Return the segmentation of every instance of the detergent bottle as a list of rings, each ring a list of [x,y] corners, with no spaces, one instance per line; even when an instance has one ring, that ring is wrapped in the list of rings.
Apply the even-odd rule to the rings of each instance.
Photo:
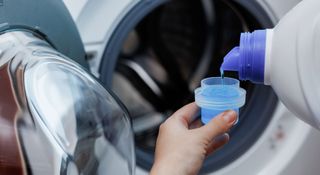
[[[251,33],[242,33],[239,46],[230,51],[225,57],[221,69],[224,71],[237,71],[240,80],[248,80],[254,83],[258,83],[272,86],[279,98],[291,112],[307,123],[320,130],[320,9],[320,0],[304,0],[285,15],[273,29],[257,30]]]

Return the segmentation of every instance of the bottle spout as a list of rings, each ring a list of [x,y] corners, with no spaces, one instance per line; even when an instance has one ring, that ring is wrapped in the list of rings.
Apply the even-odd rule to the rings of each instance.
[[[239,46],[234,48],[225,56],[222,64],[220,68],[220,72],[227,71],[234,71],[238,72],[239,80],[248,80],[254,83],[258,83],[260,84],[264,83],[264,78],[266,47],[266,39],[267,34],[266,30],[257,30],[251,33],[247,32],[241,34]]]
[[[221,70],[226,71],[239,71],[240,52],[239,49],[240,51],[239,47],[236,47],[234,48],[225,56],[222,64],[220,68]]]

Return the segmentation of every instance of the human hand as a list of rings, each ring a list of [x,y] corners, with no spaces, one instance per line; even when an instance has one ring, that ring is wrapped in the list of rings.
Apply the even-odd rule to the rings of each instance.
[[[235,111],[226,111],[220,114],[209,122],[207,125],[202,126],[200,121],[194,129],[192,123],[199,109],[194,102],[185,106],[176,112],[161,125],[159,130],[159,134],[157,139],[154,164],[151,170],[151,175],[192,175],[197,174],[201,167],[206,156],[221,147],[229,141],[229,136],[226,132],[232,127],[235,122],[237,117]]]

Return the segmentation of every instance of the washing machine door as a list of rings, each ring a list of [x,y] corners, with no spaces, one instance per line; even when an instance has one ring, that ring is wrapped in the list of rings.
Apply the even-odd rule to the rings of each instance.
[[[98,81],[86,71],[85,56],[81,40],[74,24],[68,12],[62,2],[54,0],[36,0],[30,1],[16,0],[0,1],[0,86],[0,174],[49,174],[132,174],[135,164],[131,126],[126,110],[111,92],[100,85]]]

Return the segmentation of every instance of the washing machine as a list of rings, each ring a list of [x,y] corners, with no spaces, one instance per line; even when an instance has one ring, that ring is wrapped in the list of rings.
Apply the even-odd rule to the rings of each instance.
[[[135,140],[136,165],[136,175],[148,174],[153,163],[155,143],[159,125],[178,108],[185,104],[194,100],[193,90],[198,86],[201,79],[210,76],[219,76],[219,67],[225,54],[239,42],[239,37],[241,32],[262,28],[272,28],[282,16],[297,4],[300,0],[118,0],[64,0],[76,23],[85,46],[86,58],[92,72],[105,86],[109,87],[117,94],[129,111],[132,121]],[[319,174],[320,168],[319,164],[320,158],[320,133],[313,129],[293,116],[278,99],[271,88],[263,85],[255,85],[248,82],[241,82],[241,86],[247,90],[247,102],[240,112],[239,122],[230,132],[231,139],[228,144],[207,158],[200,173],[205,174],[217,174],[226,175],[230,174],[253,175],[287,174],[294,175],[306,174],[310,175]],[[233,73],[226,76],[237,77]]]
[[[93,75],[89,74],[85,58],[85,51],[75,24],[67,9],[62,1],[52,0],[0,0],[0,133],[0,175],[51,175],[62,174],[67,175],[88,174],[132,174],[135,165],[133,137],[131,126],[126,110],[110,90],[106,90]]]

